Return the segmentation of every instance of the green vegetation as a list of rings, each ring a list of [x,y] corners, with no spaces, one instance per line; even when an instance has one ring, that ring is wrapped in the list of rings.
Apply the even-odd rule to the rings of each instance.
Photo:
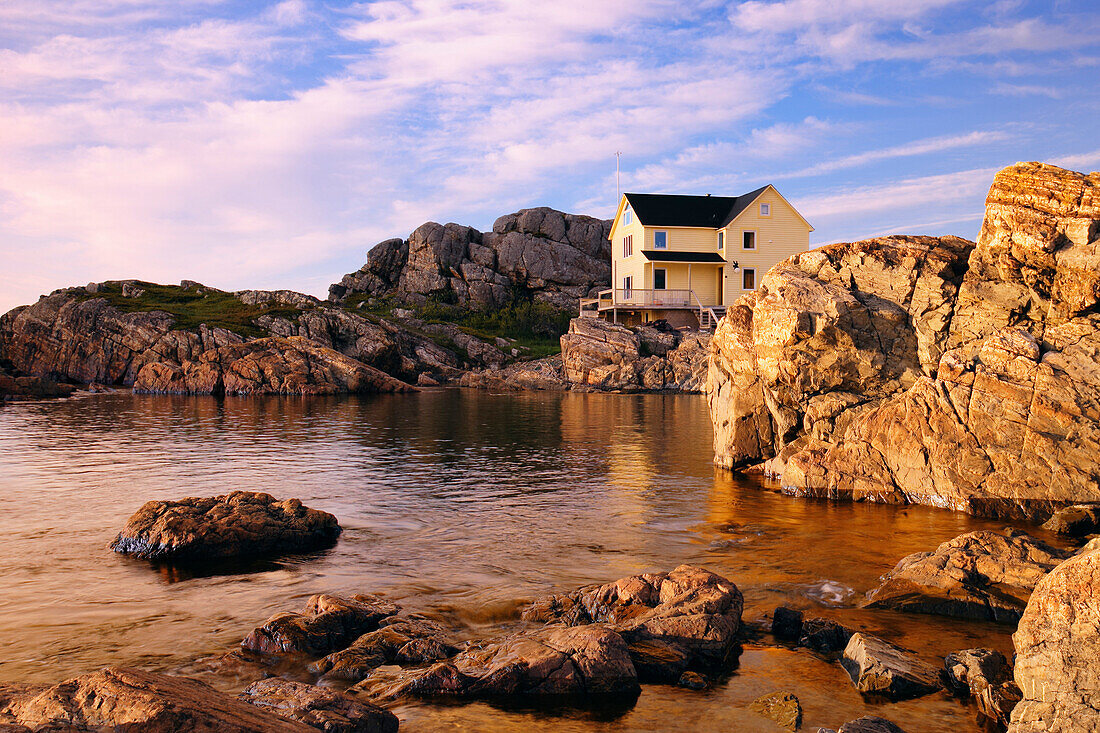
[[[87,293],[79,296],[81,300],[104,298],[114,307],[123,312],[165,311],[175,317],[174,327],[183,330],[195,330],[203,323],[212,328],[224,328],[247,338],[254,338],[268,335],[265,330],[255,325],[254,320],[264,315],[294,319],[301,313],[299,309],[282,305],[264,306],[248,306],[230,293],[195,287],[187,288],[144,282],[135,282],[145,293],[137,297],[123,297],[121,284],[111,284],[101,287],[98,293]]]

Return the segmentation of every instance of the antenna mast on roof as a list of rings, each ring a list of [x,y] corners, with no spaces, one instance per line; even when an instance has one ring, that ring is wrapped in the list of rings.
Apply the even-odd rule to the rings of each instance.
[[[621,151],[615,151],[616,163],[616,184],[617,192],[615,205],[617,207],[621,198],[620,173],[620,160],[622,153]]]

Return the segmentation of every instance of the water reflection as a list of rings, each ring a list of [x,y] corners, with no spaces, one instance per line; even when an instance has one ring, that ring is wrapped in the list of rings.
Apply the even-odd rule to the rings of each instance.
[[[218,399],[117,394],[0,407],[0,583],[0,680],[51,681],[110,663],[132,663],[171,670],[234,645],[257,621],[278,610],[299,606],[311,592],[374,592],[457,621],[471,638],[515,621],[520,603],[537,595],[687,562],[703,564],[735,580],[746,596],[746,619],[757,618],[783,602],[888,636],[933,661],[952,650],[981,645],[1012,651],[1007,628],[858,610],[854,603],[897,559],[969,530],[998,525],[943,511],[796,500],[763,490],[762,479],[713,470],[706,403],[699,397],[437,391],[410,395],[351,398]],[[955,702],[932,698],[878,708],[865,706],[836,665],[806,654],[749,647],[729,682],[703,694],[650,686],[627,708],[568,709],[549,715],[537,709],[401,704],[406,729],[644,730],[697,728],[705,722],[740,730],[757,729],[744,708],[757,694],[789,688],[803,699],[808,727],[837,724],[869,711],[890,712],[911,731],[975,730],[972,713]],[[296,497],[338,516],[346,530],[332,550],[202,573],[156,566],[115,556],[105,547],[132,512],[146,500],[223,493],[238,488]]]

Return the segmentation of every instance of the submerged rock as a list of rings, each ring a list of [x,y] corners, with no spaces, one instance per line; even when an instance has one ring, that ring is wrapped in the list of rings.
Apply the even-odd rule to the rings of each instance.
[[[841,663],[850,676],[857,689],[864,694],[882,695],[892,700],[902,700],[925,695],[941,688],[938,671],[915,657],[883,640],[868,634],[856,633],[851,638],[844,651]]]
[[[80,676],[45,689],[31,690],[12,695],[0,695],[6,699],[0,706],[0,724],[16,724],[31,730],[70,731],[140,731],[144,733],[178,733],[182,731],[207,731],[211,733],[312,733],[314,728],[254,706],[221,692],[198,680],[125,668],[112,667]]]
[[[798,698],[792,693],[775,692],[758,698],[749,705],[749,709],[766,718],[773,720],[779,727],[794,731],[800,729],[802,722],[802,709]]]
[[[549,626],[469,648],[450,661],[438,663],[425,670],[410,673],[396,683],[370,692],[381,698],[394,698],[404,696],[449,696],[479,698],[506,695],[541,696],[580,695],[584,696],[635,695],[640,691],[637,676],[626,643],[621,636],[606,625],[590,624],[581,626]]]
[[[837,733],[905,733],[902,729],[892,722],[883,718],[875,716],[865,716],[858,719],[848,722],[841,726]]]
[[[1083,733],[1096,731],[1100,715],[1100,622],[1100,551],[1092,551],[1066,560],[1038,583],[1013,637],[1016,650],[1015,678],[1024,698],[1012,711],[1009,733]]]
[[[916,553],[902,559],[895,568],[885,575],[881,584],[868,594],[864,606],[943,615],[972,619],[1011,622],[1018,620],[1036,583],[1068,555],[1020,532],[1009,536],[990,531],[978,531],[965,534],[943,543],[933,552]]]
[[[398,719],[394,714],[368,702],[357,700],[333,690],[275,677],[255,682],[243,691],[239,698],[248,703],[328,733],[397,733],[399,725]]]
[[[218,394],[241,395],[270,394],[294,395],[391,392],[411,392],[416,388],[359,361],[299,336],[286,337],[269,337],[223,347],[203,352],[196,360],[184,362],[180,365],[156,362],[142,367],[133,383],[135,392],[181,394]]]
[[[110,546],[113,551],[145,559],[189,561],[222,559],[247,556],[304,551],[329,546],[335,542],[341,531],[336,518],[329,513],[305,507],[298,499],[278,500],[266,493],[238,491],[217,497],[147,502],[133,515]]]
[[[385,664],[415,665],[438,661],[454,656],[459,649],[447,639],[447,632],[440,624],[426,619],[394,616],[381,621],[379,629],[362,635],[349,646],[326,656],[308,667],[310,671],[325,677],[357,682],[363,679],[374,669]]]
[[[303,613],[284,612],[274,615],[247,635],[241,643],[242,648],[249,651],[268,654],[304,654],[321,655],[345,648],[365,633],[376,630],[384,619],[394,616],[400,611],[399,607],[376,596],[361,594],[348,598],[324,594],[311,596]]]
[[[1100,505],[1092,504],[1079,504],[1065,507],[1056,511],[1048,521],[1043,525],[1043,529],[1062,535],[1080,538],[1100,531]]]

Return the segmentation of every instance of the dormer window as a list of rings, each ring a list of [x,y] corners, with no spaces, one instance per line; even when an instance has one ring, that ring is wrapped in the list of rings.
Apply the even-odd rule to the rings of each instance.
[[[656,231],[654,234],[654,241],[653,245],[654,249],[668,249],[668,233],[665,231]]]
[[[770,216],[770,203],[760,203],[760,216]]]
[[[628,204],[623,213],[622,221],[624,225],[630,225],[632,222],[632,210]]]

